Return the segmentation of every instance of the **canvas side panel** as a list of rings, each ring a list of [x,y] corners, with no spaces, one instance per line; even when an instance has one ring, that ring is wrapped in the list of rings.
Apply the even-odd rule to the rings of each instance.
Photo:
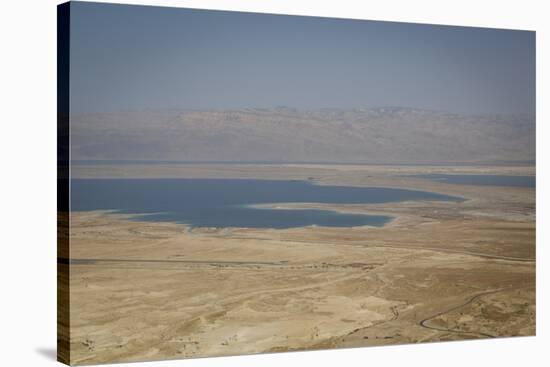
[[[70,176],[69,167],[70,163],[69,120],[69,102],[70,92],[69,88],[70,64],[70,3],[65,3],[57,6],[57,172],[57,297],[57,360],[63,363],[70,364],[70,303],[69,280],[69,214],[70,210],[69,199],[69,190]]]

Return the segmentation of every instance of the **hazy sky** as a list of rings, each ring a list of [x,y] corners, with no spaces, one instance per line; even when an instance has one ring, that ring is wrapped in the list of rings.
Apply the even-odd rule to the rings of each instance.
[[[71,8],[71,112],[107,112],[169,108],[216,109],[286,106],[309,109],[322,108],[357,108],[379,106],[405,106],[465,113],[535,113],[535,32],[318,18],[136,6],[73,2]]]

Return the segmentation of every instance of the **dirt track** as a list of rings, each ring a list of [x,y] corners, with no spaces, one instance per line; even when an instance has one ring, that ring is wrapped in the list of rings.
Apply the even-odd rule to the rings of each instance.
[[[236,354],[336,347],[349,347],[535,334],[535,253],[534,188],[466,187],[391,176],[402,173],[395,168],[333,167],[302,168],[299,175],[293,167],[262,168],[240,167],[232,173],[226,169],[224,175],[241,174],[263,178],[300,178],[304,175],[314,176],[318,184],[330,184],[405,187],[434,191],[467,197],[465,202],[411,202],[380,205],[352,205],[288,204],[288,207],[318,207],[349,212],[382,213],[394,216],[395,220],[381,228],[334,228],[312,227],[283,230],[255,229],[190,229],[177,224],[133,221],[126,216],[101,212],[73,213],[71,220],[71,341],[74,363],[93,363]],[[514,173],[514,168],[508,167],[489,171]],[[184,175],[193,175],[188,168]]]

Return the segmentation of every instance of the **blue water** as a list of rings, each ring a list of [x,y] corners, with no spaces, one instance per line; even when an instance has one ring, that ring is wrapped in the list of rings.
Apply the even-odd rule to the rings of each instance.
[[[412,175],[412,177],[426,178],[428,179],[451,184],[476,185],[502,186],[517,187],[530,187],[534,188],[536,185],[536,180],[535,176],[524,176],[502,175],[474,175],[452,174],[426,174],[422,175]]]
[[[306,181],[215,179],[72,179],[71,184],[71,210],[76,211],[103,210],[115,210],[122,213],[135,214],[146,214],[138,218],[142,220],[184,223],[194,227],[294,228],[313,225],[337,227],[372,226],[384,226],[392,217],[376,215],[347,214],[326,210],[292,210],[257,208],[250,206],[256,204],[295,203],[323,203],[346,204],[394,202],[412,200],[448,200],[459,201],[459,198],[427,192],[399,189],[315,185]]]

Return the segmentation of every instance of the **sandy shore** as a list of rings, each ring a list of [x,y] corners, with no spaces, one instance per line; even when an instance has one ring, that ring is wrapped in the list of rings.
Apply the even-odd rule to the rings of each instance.
[[[72,170],[77,177],[158,177],[306,179],[319,184],[396,187],[419,189],[464,197],[463,202],[410,202],[370,205],[276,204],[286,208],[308,207],[363,213],[391,215],[395,219],[383,227],[330,228],[312,227],[283,230],[257,229],[195,228],[169,223],[140,222],[123,215],[105,212],[72,213],[70,250],[71,358],[73,363],[82,364],[270,352],[288,350],[362,346],[527,335],[535,334],[535,189],[529,188],[454,185],[403,176],[421,173],[450,173],[534,174],[533,167],[450,167],[293,165],[269,166],[241,165],[170,165],[166,167],[83,167]]]

